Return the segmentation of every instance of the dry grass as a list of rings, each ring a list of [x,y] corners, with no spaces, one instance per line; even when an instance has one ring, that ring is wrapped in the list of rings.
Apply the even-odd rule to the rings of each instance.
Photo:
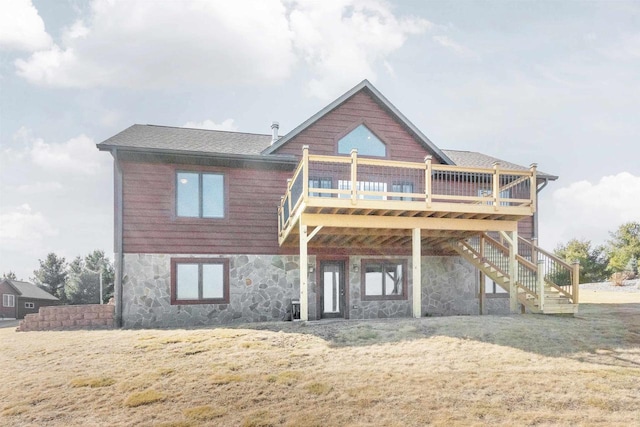
[[[21,374],[6,376],[0,389],[0,425],[91,426],[123,425],[178,426],[219,425],[257,426],[384,425],[634,425],[640,424],[640,301],[612,305],[630,294],[607,296],[600,292],[586,296],[608,304],[584,304],[576,317],[526,315],[434,318],[363,322],[273,323],[238,327],[183,330],[72,331],[16,333],[11,329],[0,329],[0,366]]]

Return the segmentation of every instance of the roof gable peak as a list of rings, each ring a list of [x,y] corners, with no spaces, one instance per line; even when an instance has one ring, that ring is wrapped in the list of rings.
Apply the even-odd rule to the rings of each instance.
[[[274,154],[281,147],[289,141],[333,110],[344,103],[358,93],[364,90],[368,91],[370,96],[390,112],[416,139],[421,144],[427,149],[435,154],[443,163],[452,165],[456,164],[450,158],[431,141],[412,123],[368,80],[364,79],[359,83],[312,116],[304,122],[266,148],[261,154]]]

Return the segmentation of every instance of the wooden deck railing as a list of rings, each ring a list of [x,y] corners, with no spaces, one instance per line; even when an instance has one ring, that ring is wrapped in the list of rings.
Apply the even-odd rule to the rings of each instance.
[[[278,210],[278,226],[281,233],[288,228],[300,205],[314,203],[324,206],[330,205],[356,207],[371,201],[386,201],[382,205],[391,209],[400,206],[404,209],[427,210],[461,209],[460,204],[483,206],[487,212],[508,212],[513,208],[524,209],[531,214],[535,211],[536,189],[536,167],[534,163],[529,170],[505,170],[496,164],[490,169],[433,164],[431,156],[427,156],[424,162],[406,162],[358,157],[357,150],[352,150],[350,157],[339,156],[310,155],[306,146],[303,150],[303,157],[290,179]]]

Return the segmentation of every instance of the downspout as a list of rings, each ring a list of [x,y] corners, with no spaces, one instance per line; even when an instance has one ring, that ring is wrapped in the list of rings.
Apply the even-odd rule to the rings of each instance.
[[[123,309],[123,269],[124,265],[123,242],[123,186],[122,171],[119,160],[117,147],[111,151],[114,158],[114,247],[117,259],[115,260],[116,266],[116,274],[114,286],[115,308],[115,321],[118,328],[123,327],[123,321],[122,317]]]
[[[538,193],[547,186],[548,182],[548,178],[543,178],[543,183],[539,186],[537,186],[536,191],[536,209],[534,213],[534,223],[533,238],[539,239],[538,230],[538,214],[539,206]]]

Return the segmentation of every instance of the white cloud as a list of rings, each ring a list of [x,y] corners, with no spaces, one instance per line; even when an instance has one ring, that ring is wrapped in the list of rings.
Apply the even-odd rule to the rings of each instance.
[[[95,146],[95,142],[90,138],[82,134],[63,143],[55,144],[50,144],[46,143],[41,139],[36,139],[30,151],[31,160],[36,165],[43,168],[64,173],[79,173],[89,175],[95,175],[104,165],[104,160],[108,160],[104,154],[99,152]]]
[[[29,204],[24,204],[16,207],[9,207],[3,210],[0,214],[0,243],[4,250],[13,251],[26,251],[39,248],[43,240],[47,237],[58,235],[58,230],[51,225],[41,212],[33,212]]]
[[[8,50],[34,51],[40,49],[48,48],[52,42],[51,37],[46,32],[44,23],[37,10],[33,5],[31,0],[3,0],[0,4],[0,48]]]
[[[456,42],[447,36],[443,35],[437,35],[433,36],[433,40],[437,42],[440,45],[452,51],[462,58],[474,59],[478,58],[477,53],[466,47]]]
[[[640,221],[640,176],[635,176],[627,172],[622,172],[615,175],[602,177],[598,182],[594,183],[585,180],[576,182],[553,192],[549,205],[541,206],[544,211],[544,222],[540,224],[541,233],[547,243],[543,246],[555,247],[558,243],[567,241],[572,238],[590,238],[594,244],[600,244],[609,238],[609,232],[615,231],[620,224],[630,221]]]
[[[24,184],[17,186],[15,190],[22,194],[34,194],[49,193],[58,191],[63,189],[63,185],[56,181],[46,182],[41,182],[39,181],[34,183]]]
[[[217,123],[212,120],[208,119],[201,122],[194,122],[190,121],[184,124],[183,127],[187,128],[206,129],[211,130],[234,131],[239,130],[235,124],[233,119],[229,118],[220,123]]]
[[[87,20],[79,20],[63,32],[60,44],[34,54],[26,60],[18,59],[16,65],[18,74],[34,84],[69,87],[112,87],[159,88],[203,85],[212,86],[236,83],[257,83],[279,81],[288,77],[295,58],[291,51],[291,36],[287,24],[284,6],[277,0],[248,0],[240,2],[205,2],[197,1],[163,2],[160,8],[156,3],[146,1],[94,0]]]
[[[335,96],[336,92],[344,89],[365,78],[376,81],[376,65],[382,63],[388,71],[391,65],[383,63],[389,55],[403,45],[409,35],[423,33],[432,25],[422,18],[408,17],[396,17],[388,4],[379,1],[335,0],[320,3],[291,1],[293,6],[290,15],[290,26],[294,36],[294,46],[299,57],[309,66],[312,77],[307,86],[308,94],[324,99],[329,99]]]
[[[291,0],[247,0],[231,2],[203,2],[199,1],[163,2],[162,8],[149,1],[95,0],[88,15],[62,31],[60,43],[34,53],[28,58],[15,60],[17,74],[33,84],[60,87],[75,87],[178,88],[188,86],[219,86],[233,84],[259,84],[282,83],[302,63],[308,67],[307,91],[310,95],[327,99],[364,78],[375,80],[377,67],[393,70],[387,57],[403,45],[409,35],[423,33],[432,25],[422,18],[396,16],[388,4],[377,0],[337,0],[318,2]]]

